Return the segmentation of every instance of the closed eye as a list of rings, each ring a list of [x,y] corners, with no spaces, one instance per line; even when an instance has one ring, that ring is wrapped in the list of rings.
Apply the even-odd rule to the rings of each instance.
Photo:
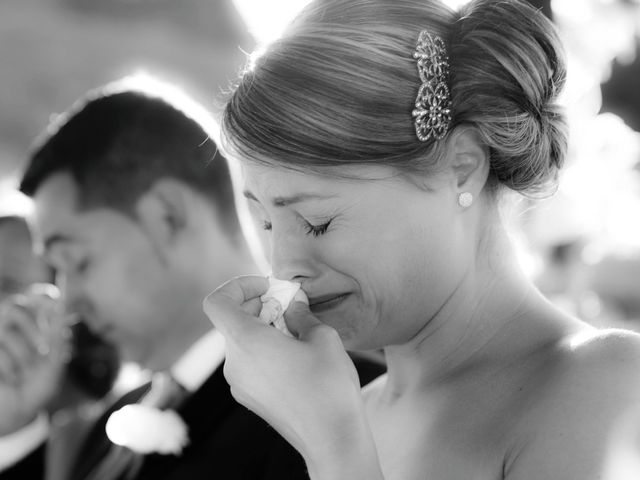
[[[312,235],[316,237],[322,235],[326,233],[331,222],[331,219],[325,223],[320,225],[313,225],[308,222],[304,222],[306,223],[305,227],[307,234]]]
[[[320,225],[314,225],[306,221],[305,222],[305,229],[307,234],[310,235],[316,236],[322,235],[326,233],[331,223],[331,219],[325,223]],[[262,222],[262,226],[263,230],[270,231],[272,230],[272,223],[266,220]]]

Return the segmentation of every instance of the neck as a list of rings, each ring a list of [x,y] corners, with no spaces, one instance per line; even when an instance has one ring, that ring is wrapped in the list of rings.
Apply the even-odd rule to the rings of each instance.
[[[488,364],[493,360],[523,351],[534,342],[546,341],[541,337],[559,335],[557,328],[552,322],[545,328],[535,328],[536,320],[531,318],[531,312],[549,312],[553,310],[519,269],[505,232],[500,228],[491,234],[491,251],[478,258],[474,266],[462,277],[454,291],[435,315],[426,320],[420,331],[406,344],[387,347],[385,351],[388,369],[387,390],[393,396],[399,396],[412,389],[428,389],[444,385],[470,371]]]
[[[202,312],[192,307],[198,304],[194,295],[191,303],[188,308],[184,308],[180,315],[174,319],[173,328],[165,333],[166,340],[162,345],[158,344],[153,356],[145,363],[145,367],[153,371],[162,371],[170,369],[189,349],[195,342],[213,328],[212,324],[208,321]]]
[[[255,264],[248,255],[238,250],[233,258],[229,257],[225,265],[217,264],[213,269],[199,268],[203,276],[196,278],[192,276],[190,286],[185,289],[184,299],[179,310],[179,317],[174,322],[172,331],[167,333],[167,338],[171,340],[164,343],[160,356],[147,367],[156,371],[171,368],[189,349],[199,339],[212,329],[213,325],[204,313],[201,306],[204,298],[215,289],[230,279],[237,276],[255,273],[259,271]]]

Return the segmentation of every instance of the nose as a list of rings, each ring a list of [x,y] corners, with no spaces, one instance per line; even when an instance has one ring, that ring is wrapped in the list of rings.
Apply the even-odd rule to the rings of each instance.
[[[318,274],[317,262],[314,257],[314,253],[307,239],[294,232],[277,232],[274,227],[271,238],[271,255],[270,262],[273,274],[277,278],[284,280],[297,281],[301,281],[313,278]]]

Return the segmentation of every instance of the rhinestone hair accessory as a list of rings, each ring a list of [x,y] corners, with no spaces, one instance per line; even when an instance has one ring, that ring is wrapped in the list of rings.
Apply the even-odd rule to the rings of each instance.
[[[420,32],[416,48],[413,56],[417,61],[418,72],[422,83],[417,96],[412,114],[418,139],[423,142],[433,139],[439,140],[443,138],[448,131],[452,121],[450,92],[448,87],[449,73],[449,64],[444,41],[438,36],[432,36],[425,30]]]

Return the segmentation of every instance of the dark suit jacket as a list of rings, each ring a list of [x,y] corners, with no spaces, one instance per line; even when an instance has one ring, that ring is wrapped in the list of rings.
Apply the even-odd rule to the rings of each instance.
[[[220,366],[199,390],[186,399],[178,411],[189,428],[190,444],[183,451],[181,456],[151,454],[147,455],[135,480],[216,480],[307,480],[306,466],[301,456],[269,425],[233,399]],[[138,401],[148,390],[148,385],[127,394],[113,405],[95,424],[88,435],[73,468],[69,480],[82,480],[89,472],[109,451],[111,444],[106,436],[104,428],[107,419],[111,413],[126,404]],[[44,476],[44,459],[46,447],[42,446],[22,461],[0,475],[0,480],[42,480]],[[370,359],[356,358],[355,362],[363,385],[384,372],[384,366]]]

